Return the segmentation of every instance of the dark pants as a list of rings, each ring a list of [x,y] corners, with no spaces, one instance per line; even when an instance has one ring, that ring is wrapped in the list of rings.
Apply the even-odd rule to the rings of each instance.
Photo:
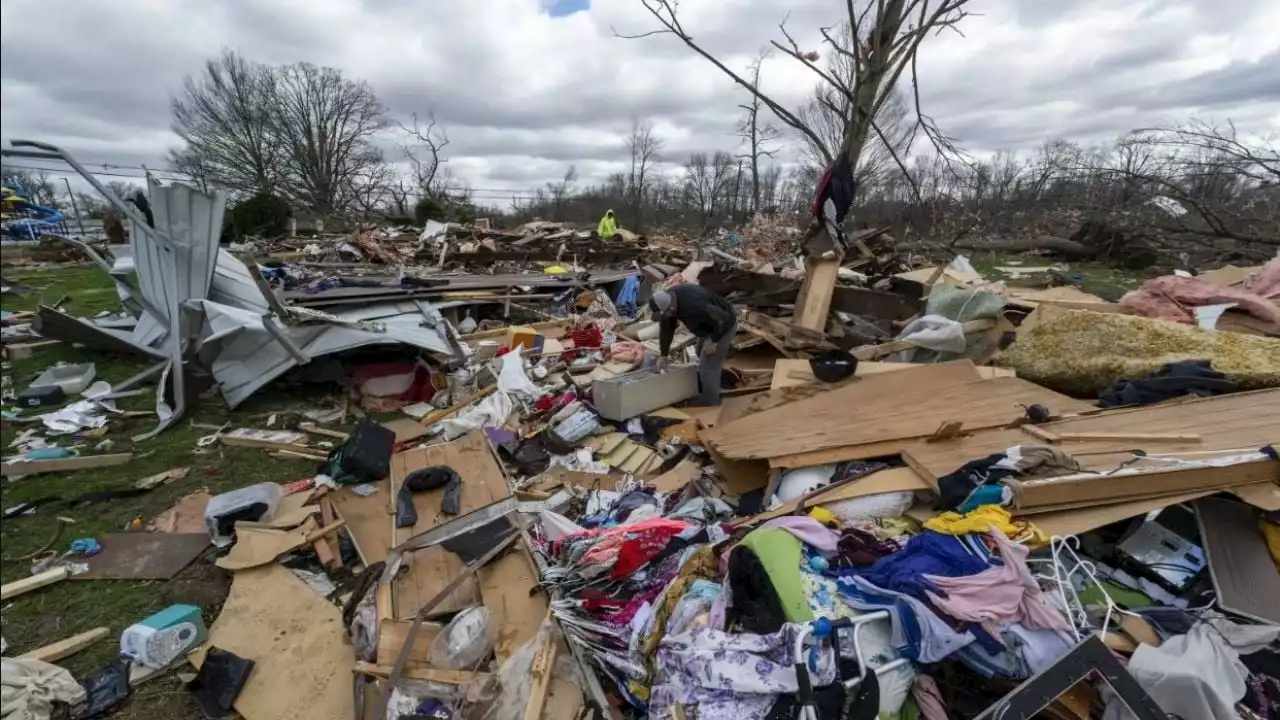
[[[722,369],[733,339],[736,334],[737,328],[736,322],[725,334],[717,338],[698,338],[696,347],[699,358],[698,372],[700,388],[698,403],[702,405],[714,406],[720,404],[720,381]],[[707,341],[714,341],[716,345],[715,351],[707,355],[703,356],[703,349]]]

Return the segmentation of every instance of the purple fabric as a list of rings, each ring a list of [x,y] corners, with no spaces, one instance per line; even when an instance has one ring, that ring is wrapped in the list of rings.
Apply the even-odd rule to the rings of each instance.
[[[783,529],[789,532],[802,542],[813,547],[825,555],[834,554],[837,550],[839,534],[823,525],[815,519],[807,516],[784,516],[775,518],[764,523],[761,528],[773,527]]]

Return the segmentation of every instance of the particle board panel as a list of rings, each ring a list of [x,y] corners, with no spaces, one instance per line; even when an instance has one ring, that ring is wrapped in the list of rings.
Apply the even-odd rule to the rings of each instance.
[[[1203,456],[1210,451],[1234,449],[1251,450],[1266,444],[1280,441],[1280,388],[1138,407],[1118,409],[1057,421],[1038,426],[1055,434],[1078,432],[1120,432],[1131,431],[1155,434],[1199,434],[1199,441],[1145,443],[1121,440],[1065,441],[1057,446],[1077,458],[1085,469],[1104,471],[1113,469],[1124,460],[1128,451],[1140,449],[1152,454]],[[1019,430],[988,429],[964,437],[937,443],[916,443],[904,450],[904,458],[936,487],[937,479],[954,471],[965,463],[1033,440]]]
[[[905,440],[930,436],[944,422],[961,421],[965,431],[1006,425],[1023,414],[1022,406],[1042,403],[1058,413],[1087,411],[1092,406],[1017,378],[1001,378],[942,384],[924,388],[909,379],[921,371],[900,371],[867,379],[862,382],[887,381],[878,383],[907,389],[866,400],[851,398],[844,391],[835,391],[777,409],[789,411],[786,419],[773,417],[773,413],[762,413],[739,423],[766,421],[768,426],[738,433],[734,428],[719,428],[720,437],[712,440],[717,450],[730,457],[770,458],[852,445],[886,443],[875,454],[898,451],[910,444]],[[919,380],[929,380],[936,376],[925,374]],[[973,365],[959,370],[973,373]],[[804,414],[795,418],[797,410]]]
[[[478,570],[482,602],[491,614],[491,618],[498,630],[495,645],[495,653],[499,663],[507,660],[528,640],[535,636],[548,610],[547,596],[538,589],[538,576],[521,544],[517,544],[515,548]]]
[[[848,422],[852,413],[867,403],[912,392],[962,384],[978,379],[973,363],[966,361],[918,366],[912,369],[855,380],[839,387],[772,407],[763,404],[775,398],[783,400],[790,392],[802,391],[807,388],[785,388],[754,398],[745,408],[754,410],[749,414],[743,409],[736,418],[723,410],[716,426],[702,434],[702,441],[728,457],[771,457],[767,455],[743,455],[741,450],[730,451],[747,443],[766,441],[775,448],[774,456],[798,452],[798,448],[786,447],[795,432],[813,426],[819,429]],[[779,432],[780,428],[788,428],[786,433]]]
[[[70,576],[72,580],[169,580],[198,557],[211,543],[207,533],[182,534],[162,533],[107,533],[97,537],[103,549],[97,554],[84,560],[89,571]]]
[[[351,681],[355,660],[353,647],[345,641],[340,609],[324,600],[282,565],[270,564],[236,573],[226,602],[210,629],[207,644],[188,657],[197,668],[202,664],[204,651],[213,646],[253,660],[257,663],[233,706],[245,720],[350,720],[355,712]]]
[[[397,453],[392,457],[390,487],[386,502],[393,508],[395,496],[405,477],[414,470],[441,465],[452,467],[461,476],[460,516],[481,508],[508,496],[510,492],[506,479],[482,431],[475,431],[455,441]],[[393,603],[396,618],[409,619],[454,578],[465,571],[466,563],[440,545],[411,552],[405,562],[408,570],[397,578],[393,585]],[[399,544],[453,518],[439,512],[444,489],[414,494],[413,498],[419,520],[412,528],[393,528],[394,544]],[[467,580],[432,611],[438,615],[459,610],[479,602],[479,587],[473,580]],[[387,524],[394,525],[394,516],[389,516]]]
[[[371,484],[377,488],[371,495],[364,497],[352,491],[352,487],[344,487],[327,495],[339,517],[346,521],[346,528],[355,543],[357,551],[366,566],[386,559],[392,543],[392,516],[389,498],[390,481],[385,479]]]

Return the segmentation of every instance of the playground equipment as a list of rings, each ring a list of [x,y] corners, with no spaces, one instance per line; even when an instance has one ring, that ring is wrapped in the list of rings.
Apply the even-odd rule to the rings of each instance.
[[[36,240],[46,234],[66,235],[66,230],[63,213],[55,209],[31,203],[23,195],[23,189],[20,185],[7,183],[0,187],[0,203],[3,207],[0,217],[0,230],[4,235],[24,240]]]

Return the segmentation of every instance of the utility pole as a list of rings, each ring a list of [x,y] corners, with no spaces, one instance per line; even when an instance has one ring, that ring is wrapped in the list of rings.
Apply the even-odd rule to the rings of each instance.
[[[83,223],[83,219],[76,203],[68,178],[64,175],[64,182],[66,185],[68,192],[68,196],[74,212],[75,212],[80,233],[83,237],[86,234]]]

